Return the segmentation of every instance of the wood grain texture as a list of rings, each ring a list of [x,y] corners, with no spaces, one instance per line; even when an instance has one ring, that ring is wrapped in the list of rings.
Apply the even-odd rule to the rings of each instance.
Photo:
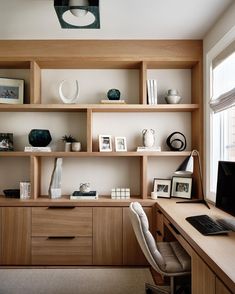
[[[33,61],[31,61],[30,72],[30,103],[32,104],[36,104],[41,103],[41,70],[37,63]]]
[[[192,256],[192,294],[215,294],[215,275],[196,253],[195,252]]]
[[[31,208],[19,207],[3,207],[2,210],[2,265],[29,265],[31,262]]]
[[[129,215],[129,208],[123,208],[123,265],[148,265],[148,263],[139,245],[137,240],[133,229],[132,226]],[[153,226],[152,225],[152,208],[144,208],[144,210],[148,218],[150,226],[150,230],[152,230]]]
[[[92,265],[92,237],[79,237],[68,239],[53,239],[42,237],[32,237],[32,264],[35,265]]]
[[[164,238],[164,223],[163,221],[164,217],[162,213],[158,208],[156,211],[156,238],[157,242],[162,242]]]
[[[145,105],[147,104],[147,88],[146,84],[147,80],[147,66],[145,62],[142,62],[141,65],[139,73],[139,95],[140,95],[139,99],[139,103]]]
[[[32,156],[32,153],[30,156],[30,173],[31,191],[31,198],[33,199],[37,199],[41,193],[41,159],[40,157]]]
[[[0,266],[2,263],[2,209],[0,206]]]
[[[147,182],[147,173],[148,157],[146,156],[144,156],[140,158],[140,192],[143,199],[146,199],[148,197]]]
[[[89,109],[87,111],[87,122],[86,120],[87,128],[87,152],[92,152],[92,142],[93,126],[93,116],[92,111],[93,110]]]
[[[92,237],[92,208],[81,207],[69,208],[57,207],[53,208],[43,207],[38,207],[36,208],[32,208],[32,236],[88,236]]]
[[[114,207],[94,207],[93,210],[93,265],[122,265],[122,246],[123,242],[122,229],[122,208]]]
[[[222,283],[220,279],[216,278],[216,292],[214,293],[219,294],[232,294],[232,292],[230,292],[226,286]]]

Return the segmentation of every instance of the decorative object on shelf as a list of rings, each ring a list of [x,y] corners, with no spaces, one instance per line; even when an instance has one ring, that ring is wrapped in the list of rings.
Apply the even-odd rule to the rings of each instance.
[[[98,192],[96,191],[84,192],[78,191],[74,191],[70,196],[70,200],[94,200],[98,199]]]
[[[0,133],[0,151],[12,151],[14,150],[13,145],[13,133]]]
[[[183,151],[185,150],[187,146],[187,142],[185,136],[180,132],[174,132],[168,136],[166,142],[167,146],[169,147],[171,151]]]
[[[51,142],[52,138],[49,130],[43,129],[32,129],[29,134],[28,136],[29,142],[33,147],[45,147]]]
[[[126,103],[125,100],[116,100],[102,99],[101,102],[101,104],[116,104],[114,105],[121,104],[125,104]]]
[[[99,0],[92,0],[94,1],[88,0],[54,0],[54,7],[59,21],[62,28],[71,29],[99,29],[100,27],[99,3]]]
[[[148,103],[149,105],[153,105],[157,104],[157,81],[154,79],[148,79],[147,82],[147,91]]]
[[[172,177],[172,189],[171,196],[174,197],[190,199],[191,198],[192,182],[192,178],[180,177]]]
[[[61,158],[56,158],[54,162],[54,168],[52,174],[50,183],[49,188],[49,197],[52,199],[56,199],[61,197],[61,187],[62,169],[62,165],[63,159]]]
[[[169,89],[167,93],[167,97],[166,95],[165,99],[168,105],[169,104],[176,104],[180,103],[181,99],[181,98],[178,94],[178,90],[174,89]]]
[[[99,151],[104,152],[111,152],[112,150],[112,139],[111,135],[99,135]]]
[[[156,196],[160,198],[170,198],[171,190],[171,180],[169,179],[164,179],[154,178],[153,185],[153,194],[154,192]],[[152,194],[151,195],[152,197]]]
[[[81,142],[72,142],[71,147],[72,151],[75,152],[80,152],[81,150]]]
[[[64,102],[62,103],[69,104],[74,104],[78,102],[79,94],[79,89],[78,80],[76,80],[76,91],[74,95],[70,98],[65,97],[65,95],[63,93],[62,88],[64,84],[66,81],[67,80],[63,80],[60,84],[59,89],[59,95],[61,99]]]
[[[30,199],[31,191],[31,183],[28,181],[23,181],[25,182],[20,182],[20,199],[25,200]]]
[[[79,187],[80,192],[85,193],[89,193],[90,191],[90,183],[81,183]]]
[[[115,137],[115,151],[120,152],[127,151],[126,137]]]
[[[118,89],[110,89],[109,91],[108,89],[107,96],[109,100],[120,100],[121,93],[120,92]]]
[[[71,135],[64,135],[62,138],[62,139],[65,143],[65,152],[69,152],[72,151],[72,143],[73,143],[77,142],[76,138]]]
[[[3,192],[6,198],[20,198],[20,189],[7,189],[3,190]]]
[[[53,151],[51,149],[51,147],[39,147],[25,146],[24,151],[25,152],[49,152]]]
[[[138,146],[136,151],[139,152],[159,152],[161,151],[161,147],[159,146],[154,147],[150,147]]]
[[[155,136],[155,131],[152,129],[144,129],[143,131],[142,129],[143,139],[143,146],[148,147],[150,148],[154,146],[155,141],[154,134]]]
[[[9,104],[23,104],[24,100],[23,98],[24,92],[24,80],[20,79],[14,79],[4,78],[0,78],[0,103]]]
[[[114,199],[130,199],[130,188],[115,188],[111,189],[111,198]]]

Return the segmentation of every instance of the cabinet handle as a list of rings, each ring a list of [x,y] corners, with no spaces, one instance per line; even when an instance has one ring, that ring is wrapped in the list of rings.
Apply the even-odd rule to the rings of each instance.
[[[159,210],[157,210],[157,213],[161,214],[163,213]]]
[[[169,223],[169,225],[177,235],[180,235],[180,233],[175,227],[172,223]]]
[[[158,236],[162,236],[162,234],[158,229],[156,232]]]
[[[74,236],[50,236],[46,239],[50,240],[48,239],[73,239],[76,237]]]
[[[74,206],[49,206],[48,209],[73,209],[76,207]]]

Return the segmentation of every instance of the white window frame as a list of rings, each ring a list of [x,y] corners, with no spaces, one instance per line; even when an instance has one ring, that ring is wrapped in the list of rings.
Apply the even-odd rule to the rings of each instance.
[[[211,50],[207,53],[205,61],[206,62],[205,75],[205,92],[204,107],[205,111],[204,114],[204,118],[205,126],[204,124],[205,134],[205,141],[204,139],[205,145],[205,153],[206,173],[205,171],[206,177],[206,181],[205,185],[206,189],[206,198],[211,201],[215,203],[215,193],[210,189],[211,185],[211,178],[213,146],[212,145],[212,133],[213,117],[213,113],[209,105],[210,98],[212,97],[212,62],[215,57],[219,54],[235,40],[235,25],[230,31],[225,34],[223,38],[221,38]]]

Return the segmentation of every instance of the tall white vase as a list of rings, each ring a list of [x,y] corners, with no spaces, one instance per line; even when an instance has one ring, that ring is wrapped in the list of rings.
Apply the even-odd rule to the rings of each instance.
[[[63,159],[61,158],[56,158],[54,164],[54,168],[53,170],[51,179],[49,189],[49,197],[52,199],[56,199],[61,197],[61,187],[62,169],[62,163]]]

